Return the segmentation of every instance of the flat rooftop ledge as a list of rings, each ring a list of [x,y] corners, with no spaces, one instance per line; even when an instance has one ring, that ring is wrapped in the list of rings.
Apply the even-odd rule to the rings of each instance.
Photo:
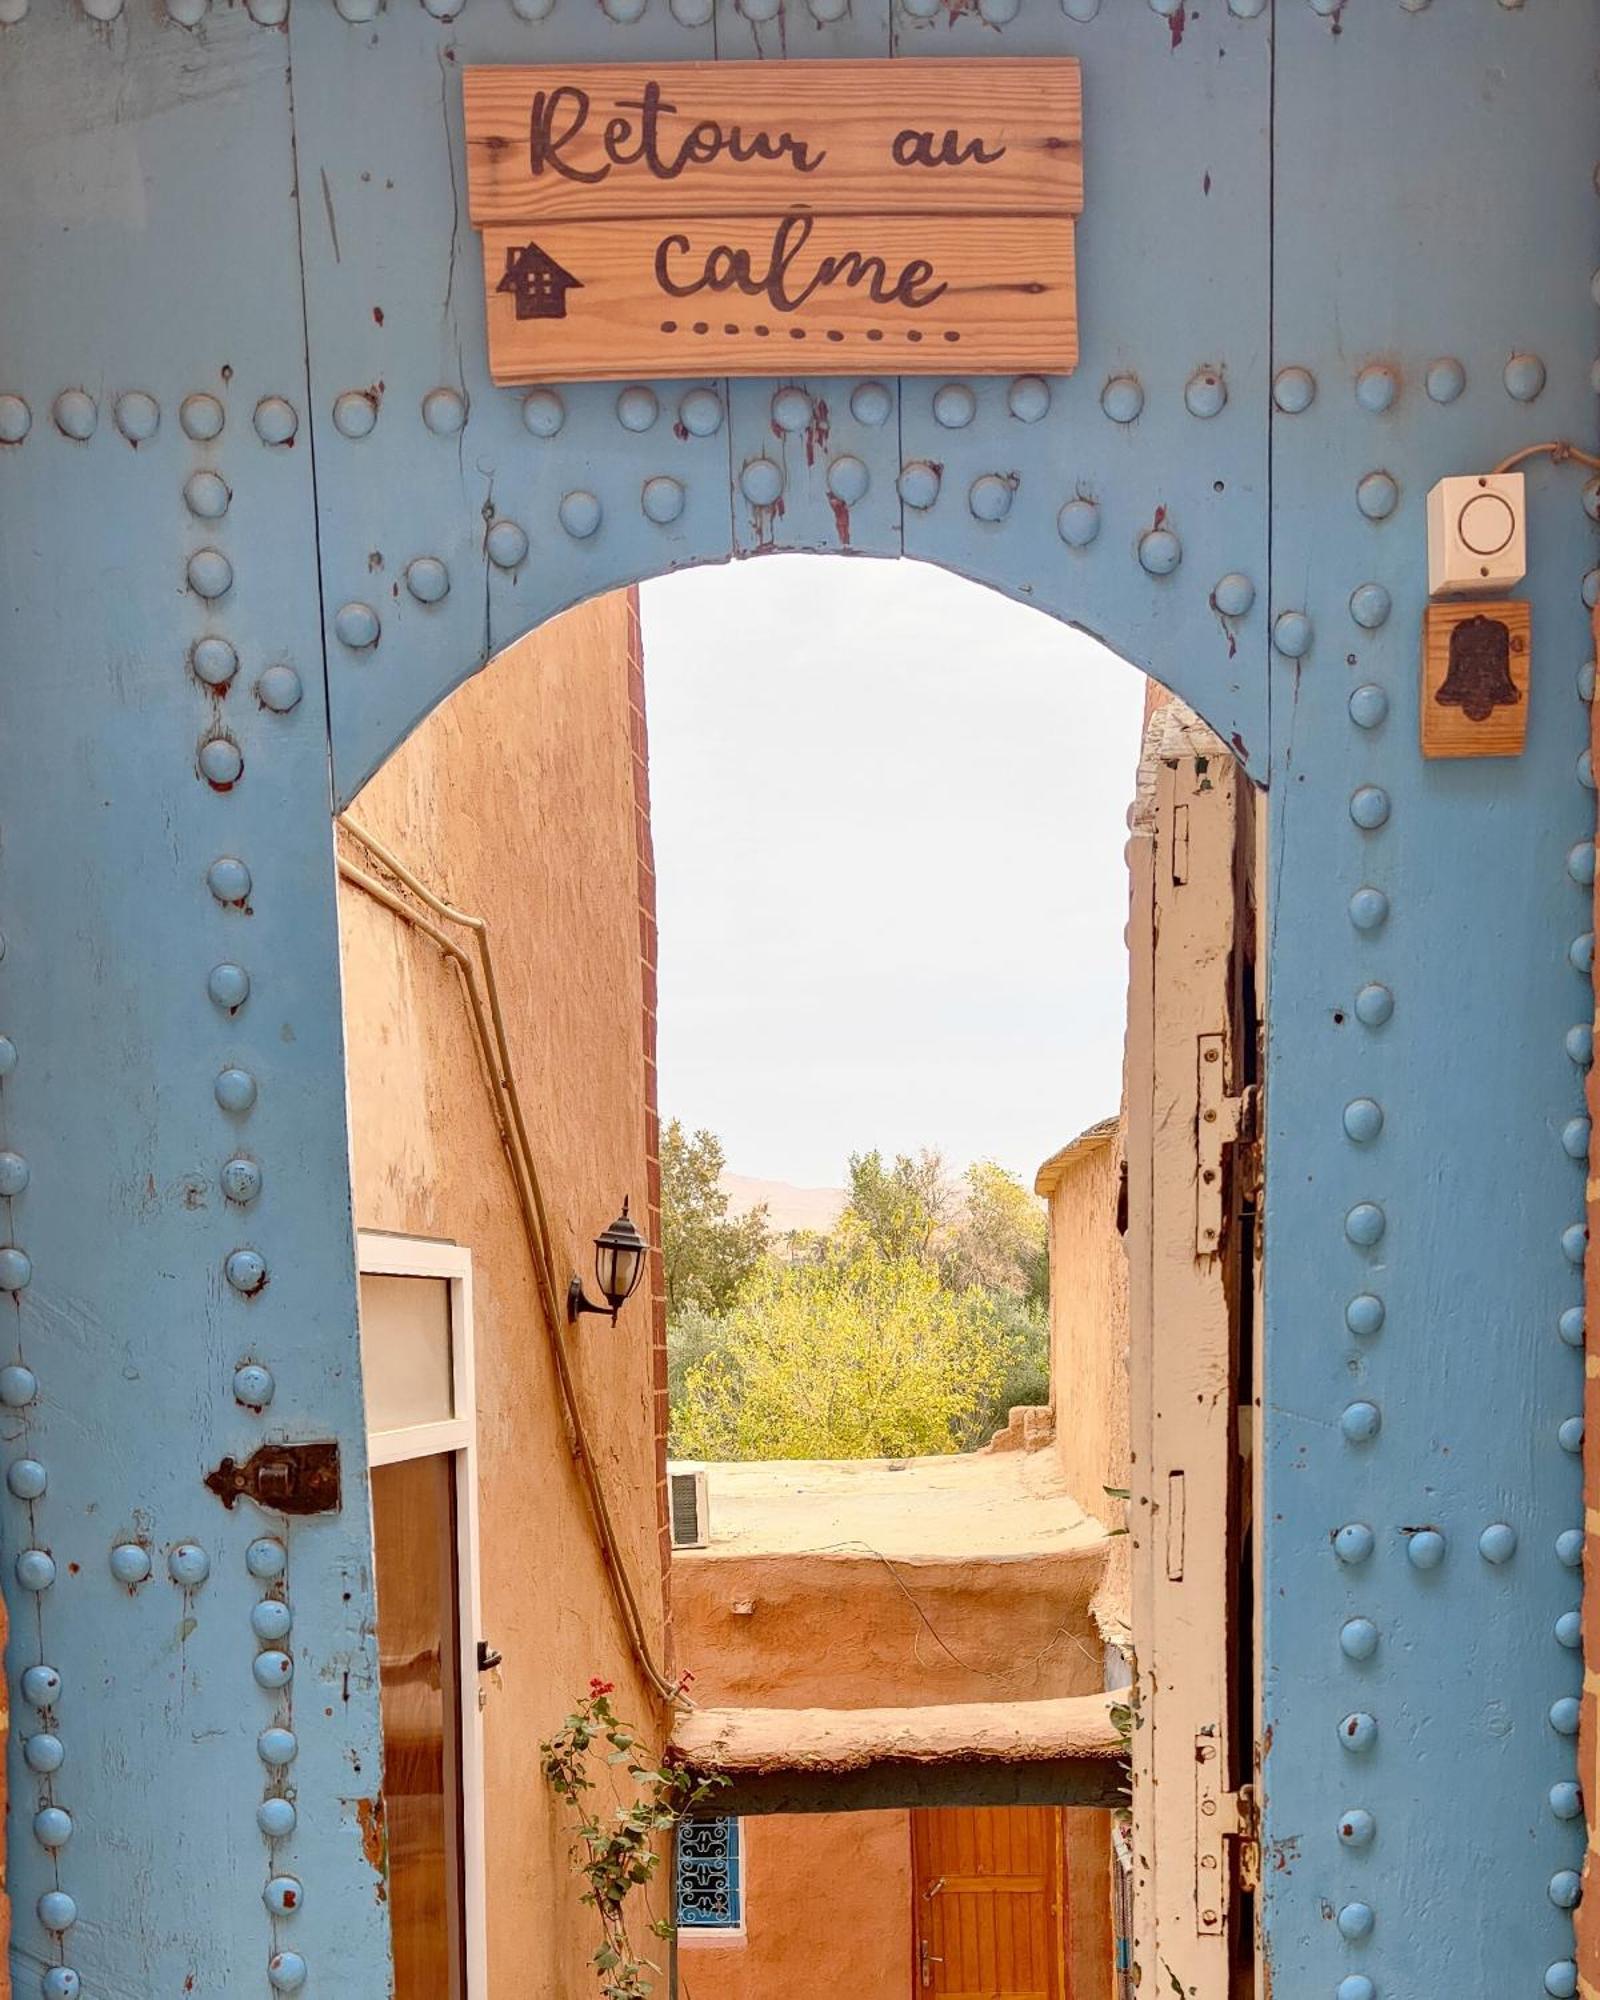
[[[879,1709],[702,1709],[680,1716],[668,1750],[674,1761],[729,1781],[715,1802],[722,1812],[834,1811],[916,1805],[1044,1803],[1107,1806],[1125,1802],[1127,1743],[1110,1714],[1126,1691],[1026,1702],[961,1704]]]

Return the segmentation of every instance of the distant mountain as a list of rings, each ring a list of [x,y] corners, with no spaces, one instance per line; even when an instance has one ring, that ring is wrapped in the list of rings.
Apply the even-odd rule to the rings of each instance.
[[[825,1232],[833,1227],[847,1200],[842,1188],[804,1188],[780,1181],[760,1179],[724,1172],[719,1184],[730,1200],[730,1213],[738,1217],[764,1203],[768,1208],[768,1227],[779,1236],[798,1230]]]

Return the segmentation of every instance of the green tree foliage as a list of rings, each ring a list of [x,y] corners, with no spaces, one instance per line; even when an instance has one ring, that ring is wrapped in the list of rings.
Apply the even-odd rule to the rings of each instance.
[[[980,1161],[967,1168],[964,1199],[942,1258],[948,1280],[959,1287],[975,1285],[991,1291],[1013,1294],[1042,1309],[1048,1298],[1047,1222],[1043,1207],[1018,1178],[992,1161]]]
[[[739,1219],[728,1216],[729,1198],[719,1184],[727,1162],[721,1142],[706,1129],[689,1135],[679,1120],[672,1119],[661,1134],[661,1197],[664,1269],[669,1320],[689,1310],[719,1314],[734,1301],[768,1253],[766,1208],[761,1205]]]
[[[925,1148],[917,1158],[902,1154],[887,1168],[880,1150],[851,1155],[848,1164],[849,1184],[842,1222],[864,1233],[882,1258],[930,1260],[952,1211],[953,1199],[944,1162],[939,1153]]]
[[[959,1451],[982,1441],[978,1426],[987,1419],[1006,1367],[1005,1329],[994,1300],[980,1290],[951,1291],[931,1262],[911,1256],[884,1257],[860,1225],[845,1224],[820,1262],[766,1266],[723,1319],[723,1345],[686,1370],[684,1402],[676,1422],[677,1449],[691,1457],[752,1460],[902,1456]]]

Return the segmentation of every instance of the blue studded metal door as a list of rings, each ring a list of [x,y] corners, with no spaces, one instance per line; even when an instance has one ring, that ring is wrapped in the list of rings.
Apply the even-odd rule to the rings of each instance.
[[[1197,706],[1273,796],[1265,1457],[1265,1946],[1280,1992],[1296,1994],[1572,1993],[1567,1878],[1582,1845],[1571,1778],[1579,1470],[1582,1083],[1590,1009],[1584,892],[1595,818],[1581,699],[1593,538],[1570,470],[1530,468],[1534,685],[1522,758],[1424,765],[1414,706],[1427,487],[1593,423],[1592,0],[1200,0],[294,0],[0,0],[0,884],[6,1428],[13,1974],[19,1995],[383,1994],[386,1947],[362,1826],[377,1780],[377,1698],[342,1092],[330,812],[489,653],[578,597],[674,566],[774,548],[849,548],[945,563],[1091,629]],[[1087,202],[1078,237],[1082,365],[1071,380],[666,382],[517,393],[488,383],[475,245],[464,214],[459,71],[467,61],[956,54],[1076,54],[1084,74]],[[256,1462],[272,1505],[222,1507],[204,1477],[269,1445],[323,1441],[341,1449],[342,1508],[287,1512],[300,1461]]]

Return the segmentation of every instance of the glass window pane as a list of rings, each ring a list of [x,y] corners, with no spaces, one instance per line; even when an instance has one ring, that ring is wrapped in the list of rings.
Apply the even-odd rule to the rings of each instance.
[[[461,1731],[454,1457],[446,1453],[374,1468],[372,1480],[390,1909],[395,1961],[394,2000],[462,2000],[465,1993],[464,1890],[462,1850]]]
[[[440,1278],[365,1274],[360,1277],[360,1332],[368,1431],[381,1431],[446,1420],[454,1415],[449,1282]]]

